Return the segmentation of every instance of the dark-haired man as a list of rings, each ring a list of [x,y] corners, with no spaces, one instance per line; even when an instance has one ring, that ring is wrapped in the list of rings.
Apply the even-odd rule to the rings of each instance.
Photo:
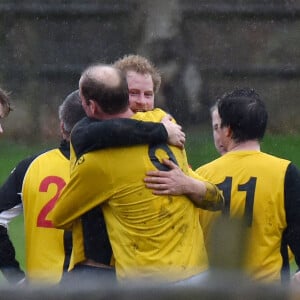
[[[295,256],[296,263],[300,266],[300,173],[296,166],[289,161],[262,152],[260,148],[260,142],[264,136],[267,124],[268,116],[265,105],[258,94],[253,89],[245,88],[235,90],[222,96],[216,103],[219,121],[219,126],[213,129],[217,131],[219,141],[226,153],[221,157],[197,169],[196,172],[216,184],[223,192],[225,203],[225,208],[222,213],[201,211],[200,218],[205,237],[208,238],[214,221],[222,215],[229,217],[243,217],[247,227],[247,244],[244,255],[244,262],[243,269],[247,275],[254,279],[266,282],[277,282],[286,280],[286,270],[288,266],[288,256],[286,244],[288,245]],[[181,174],[172,163],[168,162],[169,166],[173,168],[177,176],[171,176],[171,172],[150,172],[145,180],[149,188],[153,188],[157,194],[166,194],[177,191],[181,185]],[[164,188],[159,188],[158,185],[165,184]],[[188,182],[185,186],[188,190]]]

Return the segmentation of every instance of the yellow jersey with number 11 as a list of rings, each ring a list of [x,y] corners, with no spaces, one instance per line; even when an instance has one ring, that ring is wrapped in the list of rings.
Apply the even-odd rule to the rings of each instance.
[[[289,161],[258,151],[232,151],[213,161],[197,169],[196,172],[218,186],[221,191],[222,189],[225,202],[225,208],[223,212],[224,216],[244,218],[248,229],[247,242],[245,249],[244,262],[244,269],[247,274],[256,279],[266,281],[276,281],[280,280],[280,273],[283,262],[280,250],[284,231],[287,226],[285,208],[285,198],[284,191],[285,177]],[[208,241],[209,234],[214,221],[222,213],[217,213],[200,210],[200,220],[206,241]]]

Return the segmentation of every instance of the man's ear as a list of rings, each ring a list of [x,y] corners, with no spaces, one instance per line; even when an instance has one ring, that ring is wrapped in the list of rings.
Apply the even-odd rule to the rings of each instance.
[[[232,131],[230,127],[228,126],[229,127],[224,127],[225,135],[227,137],[231,137],[232,135]]]
[[[91,111],[94,116],[97,111],[97,104],[95,100],[89,100],[89,106]]]
[[[63,138],[64,139],[66,139],[67,135],[64,128],[64,122],[62,121],[60,121],[60,131]]]
[[[93,114],[94,115],[98,115],[101,111],[101,109],[98,103],[94,100],[90,100],[90,109]]]

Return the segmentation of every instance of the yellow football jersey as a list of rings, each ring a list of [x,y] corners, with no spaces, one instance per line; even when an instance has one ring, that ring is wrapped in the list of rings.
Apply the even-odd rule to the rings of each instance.
[[[248,275],[255,279],[267,281],[275,281],[280,280],[280,273],[282,265],[282,259],[280,250],[283,232],[287,225],[286,221],[284,197],[284,186],[286,170],[290,162],[259,151],[232,151],[217,159],[197,169],[196,172],[210,181],[216,184],[222,190],[225,201],[225,208],[222,213],[230,217],[235,217],[244,218],[246,222],[248,230],[244,267]],[[209,243],[209,235],[215,219],[222,214],[219,212],[211,212],[200,210],[200,222],[202,226],[206,242]]]
[[[146,279],[173,281],[184,279],[201,272],[207,269],[207,256],[204,244],[202,231],[199,222],[199,211],[186,196],[154,196],[152,191],[146,188],[143,180],[147,170],[163,169],[162,158],[169,158],[176,162],[184,172],[188,174],[188,165],[184,150],[165,144],[151,145],[143,145],[89,152],[78,158],[72,168],[70,181],[63,191],[51,216],[54,223],[60,227],[65,227],[76,220],[73,224],[73,265],[81,261],[84,257],[79,217],[94,207],[99,206],[103,211],[114,256],[118,279]],[[151,112],[135,114],[134,118],[149,121],[160,121],[165,114],[162,110],[157,109]]]
[[[70,164],[68,159],[57,149],[53,149],[39,156],[32,162],[27,171],[23,182],[22,193],[24,212],[26,255],[26,276],[30,282],[45,283],[47,284],[56,283],[61,279],[65,259],[64,236],[64,230],[54,228],[52,222],[49,218],[49,214],[53,208],[61,191],[69,180],[70,174]]]

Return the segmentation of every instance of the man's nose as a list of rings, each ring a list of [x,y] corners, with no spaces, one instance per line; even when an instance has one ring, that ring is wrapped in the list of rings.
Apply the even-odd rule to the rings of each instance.
[[[139,95],[139,97],[138,97],[136,102],[142,104],[146,102],[146,99],[144,95]]]

